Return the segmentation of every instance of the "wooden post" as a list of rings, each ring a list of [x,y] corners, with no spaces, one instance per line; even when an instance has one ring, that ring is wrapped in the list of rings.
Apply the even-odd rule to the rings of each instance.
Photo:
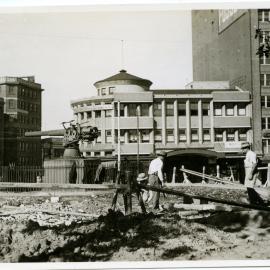
[[[264,187],[268,187],[270,182],[270,163],[268,163],[267,172],[267,179],[265,183]]]
[[[126,192],[127,198],[127,205],[126,214],[128,215],[132,213],[132,186],[131,171],[125,171],[125,175],[127,186],[127,194]]]
[[[216,167],[217,172],[216,177],[219,178],[220,178],[220,166],[218,164]]]
[[[173,167],[173,172],[172,179],[172,183],[175,183],[176,173],[176,167]]]
[[[202,183],[205,183],[205,166],[203,166],[203,172],[202,179]]]
[[[183,183],[191,183],[188,178],[187,174],[184,172],[183,171],[183,176],[184,178]],[[183,169],[185,169],[183,164],[181,167]]]

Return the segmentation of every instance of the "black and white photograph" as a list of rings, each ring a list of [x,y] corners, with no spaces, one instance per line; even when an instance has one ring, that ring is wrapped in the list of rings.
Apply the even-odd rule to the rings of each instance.
[[[270,19],[270,4],[266,2],[242,4],[238,3],[189,3],[182,1],[89,1],[12,1],[0,1],[0,251],[0,268],[4,269],[14,264],[21,265],[45,263],[45,269],[61,263],[70,269],[80,269],[80,262],[88,269],[103,269],[110,266],[97,263],[113,263],[113,269],[126,267],[154,269],[191,263],[189,267],[202,266],[206,262],[218,261],[215,266],[270,266]]]

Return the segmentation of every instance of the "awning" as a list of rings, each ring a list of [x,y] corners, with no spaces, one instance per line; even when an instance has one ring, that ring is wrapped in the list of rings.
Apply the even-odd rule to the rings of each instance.
[[[188,148],[190,149],[182,149],[176,150],[169,152],[167,152],[167,157],[171,157],[183,155],[196,155],[206,157],[224,158],[225,158],[225,154],[223,153],[210,150],[206,149],[192,149]]]

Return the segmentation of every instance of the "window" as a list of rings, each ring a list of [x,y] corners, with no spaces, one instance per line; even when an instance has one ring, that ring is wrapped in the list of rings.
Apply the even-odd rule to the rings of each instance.
[[[93,118],[92,117],[92,113],[93,112],[89,111],[87,113],[87,119]]]
[[[148,130],[141,130],[141,139],[142,143],[149,143],[150,141],[150,131]]]
[[[8,108],[11,109],[15,109],[15,103],[16,105],[15,100],[9,99],[8,102]]]
[[[124,117],[125,115],[124,104],[120,103],[120,117]],[[118,105],[116,102],[115,107],[115,117],[118,117]]]
[[[186,103],[178,103],[178,115],[181,116],[185,116],[186,114]]]
[[[114,94],[115,90],[115,87],[109,87],[109,94]]]
[[[84,120],[84,113],[81,113],[81,120]]]
[[[263,86],[265,85],[264,78],[265,77],[264,74],[260,74],[260,85]]]
[[[239,141],[247,141],[247,130],[243,129],[239,129],[238,134],[239,134],[238,137]]]
[[[234,116],[234,104],[230,103],[228,104],[226,104],[226,116]]]
[[[162,142],[162,130],[158,129],[156,131],[155,129],[154,138],[155,142],[160,143],[158,142]]]
[[[267,108],[269,108],[270,106],[270,96],[261,96],[261,106]]]
[[[102,111],[99,110],[95,111],[95,118],[101,118],[101,112]]]
[[[268,22],[270,17],[269,12],[269,10],[259,10],[258,13],[258,20],[261,22]]]
[[[106,88],[102,88],[101,91],[101,95],[103,95],[101,96],[106,95]]]
[[[99,143],[97,144],[101,143],[101,131],[98,131],[98,137],[96,139],[96,143]]]
[[[108,143],[112,143],[112,134],[111,130],[106,130],[105,133],[105,142]]]
[[[8,93],[12,95],[16,93],[15,92],[16,86],[8,86]]]
[[[267,126],[266,118],[264,117],[261,119],[262,129],[268,129],[266,128]]]
[[[270,74],[260,74],[260,82],[261,86],[270,86]]]
[[[210,114],[210,104],[208,103],[203,102],[202,105],[202,115],[205,116],[209,116]]]
[[[137,130],[130,130],[128,131],[129,137],[129,143],[137,143],[137,136],[138,138]]]
[[[170,143],[174,142],[174,130],[172,129],[168,129],[166,130],[166,134],[167,142],[169,143],[172,142]]]
[[[133,116],[137,116],[137,104],[128,104],[128,116],[135,117]]]
[[[186,142],[187,140],[186,133],[186,129],[179,129],[179,142]]]
[[[153,110],[154,116],[161,116],[162,114],[162,108],[161,103],[154,103]]]
[[[125,141],[125,130],[120,130],[120,143],[124,143]],[[115,130],[115,142],[118,143],[118,130]]]
[[[105,151],[105,155],[106,157],[111,156],[112,156],[112,151]]]
[[[112,110],[105,110],[105,117],[112,117]]]
[[[231,141],[235,141],[235,130],[233,129],[227,129],[226,134],[226,141],[230,142]]]
[[[269,37],[269,31],[263,31],[261,32],[262,34],[259,39],[260,44],[261,43],[264,43],[265,42],[265,38],[268,37]]]
[[[246,105],[244,104],[238,104],[237,106],[237,110],[238,116],[246,116]]]
[[[190,115],[193,116],[197,116],[198,114],[198,104],[196,103],[190,103]]]
[[[223,141],[223,130],[219,129],[215,129],[215,140],[216,142],[220,142]]]
[[[198,134],[198,129],[191,129],[191,141],[194,142],[198,142],[199,139]]]
[[[214,105],[214,115],[217,116],[222,116],[222,104],[218,103],[217,103],[215,104]]]
[[[174,116],[174,104],[172,103],[166,103],[166,116]]]
[[[149,104],[144,104],[146,103],[140,105],[141,107],[140,106],[141,110],[141,116],[149,116]]]
[[[98,95],[99,97],[101,95],[100,90],[101,89],[97,89]]]
[[[208,142],[211,141],[210,130],[211,129],[203,129],[203,140],[204,142]]]
[[[264,55],[260,57],[260,64],[262,64],[266,65],[270,64],[270,57],[267,57]]]

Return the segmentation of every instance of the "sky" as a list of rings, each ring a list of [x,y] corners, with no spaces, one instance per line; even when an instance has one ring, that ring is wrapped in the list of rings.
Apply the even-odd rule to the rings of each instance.
[[[123,68],[129,73],[153,81],[152,89],[181,89],[192,80],[192,51],[191,18],[190,11],[182,10],[157,10],[146,9],[122,11],[116,9],[112,10],[96,10],[70,9],[61,11],[61,8],[48,10],[40,8],[36,11],[27,11],[27,9],[17,9],[8,13],[0,8],[0,33],[1,37],[0,48],[0,76],[35,76],[36,82],[41,83],[43,89],[42,100],[42,130],[61,128],[61,122],[73,119],[73,113],[69,102],[73,100],[96,95],[96,90],[93,84],[97,81],[116,74]]]

